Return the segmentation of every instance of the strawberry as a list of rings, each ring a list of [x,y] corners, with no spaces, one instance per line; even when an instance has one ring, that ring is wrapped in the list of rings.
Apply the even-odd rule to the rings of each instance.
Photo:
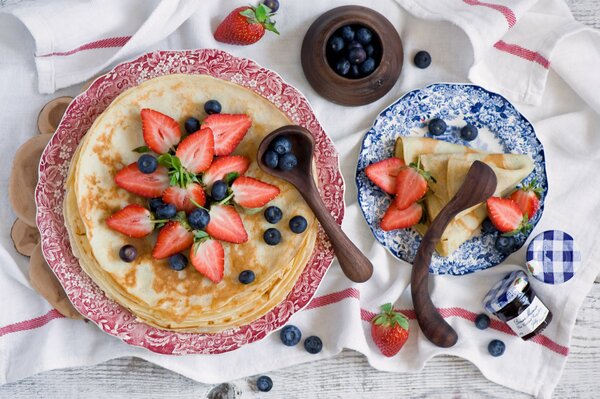
[[[396,207],[400,210],[404,210],[414,203],[422,198],[426,193],[428,189],[428,182],[431,181],[435,182],[435,179],[427,172],[423,170],[415,163],[411,163],[410,165],[401,169],[398,174],[396,180],[396,197],[394,202]]]
[[[154,226],[151,213],[148,209],[136,204],[132,204],[127,206],[108,217],[106,221],[107,224],[110,228],[133,238],[139,238],[144,237],[152,233]]]
[[[181,133],[179,125],[174,119],[157,111],[150,109],[141,109],[141,116],[143,136],[145,142],[151,150],[159,154],[167,153],[170,149],[175,147],[179,142],[181,138]]]
[[[120,187],[134,194],[149,198],[160,197],[165,189],[169,188],[169,181],[168,170],[162,166],[158,166],[155,172],[148,174],[143,173],[138,169],[137,162],[134,162],[121,170],[115,175],[114,182]]]
[[[242,176],[236,178],[231,187],[234,197],[234,201],[239,205],[246,208],[258,208],[262,207],[277,196],[280,192],[279,188],[275,186],[250,177]]]
[[[211,129],[214,136],[214,151],[216,156],[222,156],[231,154],[247,133],[252,124],[252,120],[248,115],[242,114],[211,114],[203,121],[203,125]]]
[[[261,4],[256,7],[245,6],[234,9],[219,25],[214,34],[215,40],[225,43],[240,45],[247,45],[252,44],[260,40],[264,35],[266,30],[279,34],[275,27],[275,23],[270,17],[274,15],[268,7]]]
[[[535,180],[529,184],[519,188],[511,194],[509,198],[516,202],[519,207],[522,211],[528,218],[529,221],[534,217],[538,210],[540,205],[541,188],[535,186]]]
[[[370,180],[388,194],[396,194],[396,178],[401,169],[405,167],[405,163],[399,158],[390,158],[370,165],[366,167],[365,172]]]
[[[216,158],[208,170],[204,172],[202,179],[203,182],[206,187],[211,187],[215,181],[224,179],[227,174],[234,172],[238,173],[239,175],[243,175],[247,170],[250,164],[249,159],[243,156],[225,156],[223,157]]]
[[[195,243],[190,250],[189,258],[195,269],[215,283],[218,283],[222,280],[224,271],[224,250],[220,241],[211,239],[207,239]]]
[[[157,239],[152,252],[152,256],[156,259],[163,259],[182,251],[186,249],[192,245],[194,240],[194,236],[180,221],[172,220],[160,229]]]
[[[233,206],[229,205],[213,205],[209,211],[210,221],[205,230],[213,238],[224,241],[234,243],[242,243],[248,241],[248,235],[241,219]]]
[[[423,213],[423,209],[421,205],[417,203],[414,203],[404,210],[399,210],[393,202],[389,207],[381,221],[380,226],[382,230],[387,231],[406,228],[410,227],[416,224],[421,220]]]
[[[526,231],[531,227],[527,222],[528,220],[516,202],[509,198],[490,197],[486,203],[487,205],[488,215],[493,225],[502,233],[510,233],[507,235],[513,235],[522,231]]]
[[[192,173],[199,173],[205,171],[209,167],[213,160],[214,154],[214,138],[211,129],[207,128],[204,128],[199,131],[188,136],[181,141],[178,146],[175,155],[180,159],[182,166]]]
[[[406,342],[409,335],[409,322],[407,317],[402,313],[394,311],[391,302],[380,306],[381,312],[371,320],[371,333],[373,341],[378,347],[383,355],[387,357],[391,357],[397,354]]]
[[[178,186],[169,186],[164,192],[161,199],[166,203],[170,203],[174,205],[178,211],[182,211],[189,213],[198,207],[196,205],[204,206],[206,202],[206,199],[204,191],[201,185],[197,183],[190,183],[185,189]]]

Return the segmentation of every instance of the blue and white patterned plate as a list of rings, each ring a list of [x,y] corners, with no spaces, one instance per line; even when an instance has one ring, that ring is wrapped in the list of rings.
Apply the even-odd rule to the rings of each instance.
[[[427,122],[433,118],[440,117],[450,126],[445,134],[435,138],[492,152],[531,154],[535,165],[534,171],[525,179],[525,184],[535,178],[542,191],[539,210],[531,222],[534,227],[541,216],[548,187],[543,147],[536,136],[532,125],[510,102],[500,95],[471,84],[449,84],[441,83],[431,85],[423,89],[411,91],[381,112],[364,138],[358,161],[356,176],[358,191],[358,200],[366,220],[376,239],[398,258],[412,263],[422,237],[413,229],[403,229],[386,232],[380,229],[379,223],[391,201],[391,197],[376,186],[368,179],[364,171],[366,166],[393,156],[396,139],[402,136],[427,136]],[[461,245],[454,253],[445,258],[434,252],[430,266],[430,273],[460,275],[486,269],[502,262],[507,256],[495,250],[494,243],[498,233],[477,235]],[[479,129],[479,136],[471,143],[460,139],[458,132],[467,121]],[[521,235],[518,239],[520,248],[527,238]]]

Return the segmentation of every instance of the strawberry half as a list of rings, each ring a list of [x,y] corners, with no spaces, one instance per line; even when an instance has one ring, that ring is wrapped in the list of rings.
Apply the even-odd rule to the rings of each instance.
[[[121,170],[115,175],[114,182],[120,187],[134,194],[149,198],[160,197],[164,191],[169,187],[169,182],[168,169],[159,165],[155,172],[148,174],[144,174],[139,170],[136,161]]]
[[[197,183],[191,183],[185,189],[178,186],[169,186],[164,192],[161,199],[166,203],[170,203],[174,205],[178,211],[182,211],[189,213],[198,207],[191,201],[196,202],[199,206],[204,206],[206,202],[206,199],[204,191],[201,185]]]
[[[417,164],[412,163],[407,167],[402,168],[399,172],[396,179],[396,197],[394,202],[396,207],[400,210],[404,210],[424,196],[428,190],[428,181],[436,181],[429,173],[421,169]]]
[[[519,207],[522,211],[528,218],[529,221],[534,217],[540,207],[540,203],[541,189],[535,186],[535,180],[532,183],[523,187],[518,189],[511,194],[509,198],[516,202]]]
[[[199,131],[188,136],[179,143],[175,155],[180,159],[182,166],[192,173],[199,173],[205,171],[212,163],[214,155],[214,139],[213,134],[210,128],[204,128]]]
[[[381,221],[380,226],[382,230],[387,231],[406,228],[410,227],[416,224],[421,220],[423,213],[423,209],[421,205],[417,203],[414,203],[407,208],[403,210],[397,208],[393,202],[389,207]]]
[[[213,205],[209,211],[210,221],[205,230],[212,238],[237,244],[245,242],[248,240],[248,235],[241,219],[233,206],[229,205]]]
[[[369,179],[380,188],[389,194],[396,194],[396,178],[401,169],[405,166],[405,162],[398,158],[390,158],[370,165],[366,167],[365,172]]]
[[[231,187],[231,189],[234,195],[234,201],[241,206],[247,208],[260,208],[279,195],[280,189],[275,186],[250,177],[242,176],[236,178]]]
[[[142,238],[152,233],[154,226],[151,213],[148,209],[136,204],[132,204],[127,206],[108,217],[106,221],[107,225],[112,229],[133,238]]]
[[[373,341],[378,347],[383,355],[387,357],[391,357],[397,354],[406,342],[409,336],[409,322],[407,317],[402,313],[394,311],[393,307],[391,303],[380,306],[381,312],[371,320],[371,333]]]
[[[208,239],[195,243],[190,250],[189,258],[195,269],[215,283],[218,283],[222,280],[224,271],[224,250],[221,242],[211,239]]]
[[[236,172],[241,176],[246,172],[250,164],[250,160],[243,156],[223,156],[225,157],[216,158],[208,170],[204,172],[202,179],[205,186],[210,188],[215,181],[224,179],[226,175],[232,172]]]
[[[151,150],[159,154],[167,153],[170,149],[175,147],[179,142],[181,138],[181,133],[179,125],[173,118],[154,110],[150,109],[141,109],[141,116],[143,136],[145,142]]]
[[[242,114],[211,114],[203,121],[203,125],[211,129],[214,136],[214,153],[218,156],[222,156],[231,154],[247,133],[252,124],[252,120],[248,115]]]
[[[500,232],[512,235],[522,231],[529,230],[530,226],[527,222],[528,220],[516,202],[508,198],[490,197],[486,203],[487,205],[488,215],[492,223]]]
[[[263,4],[261,4],[255,8],[248,6],[239,7],[233,10],[219,25],[214,34],[215,40],[225,43],[240,45],[247,45],[252,44],[260,40],[264,35],[266,30],[279,34],[275,28],[275,22],[270,19],[272,15],[271,10]]]
[[[152,256],[156,259],[163,259],[180,252],[188,248],[193,244],[194,238],[193,234],[180,222],[173,219],[160,229],[157,240],[152,252]]]

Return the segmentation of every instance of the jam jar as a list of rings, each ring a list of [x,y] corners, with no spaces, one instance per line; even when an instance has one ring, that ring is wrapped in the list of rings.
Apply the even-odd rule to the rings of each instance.
[[[528,280],[527,275],[522,271],[513,271],[493,286],[484,299],[484,305],[486,310],[503,321],[520,337],[525,341],[542,332],[552,320],[552,314],[537,296]]]

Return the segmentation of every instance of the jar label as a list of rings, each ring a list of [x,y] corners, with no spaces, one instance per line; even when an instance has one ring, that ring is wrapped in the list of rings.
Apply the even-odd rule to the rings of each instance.
[[[537,296],[535,297],[529,306],[516,317],[506,322],[516,334],[520,337],[527,335],[535,331],[546,319],[549,311]]]

